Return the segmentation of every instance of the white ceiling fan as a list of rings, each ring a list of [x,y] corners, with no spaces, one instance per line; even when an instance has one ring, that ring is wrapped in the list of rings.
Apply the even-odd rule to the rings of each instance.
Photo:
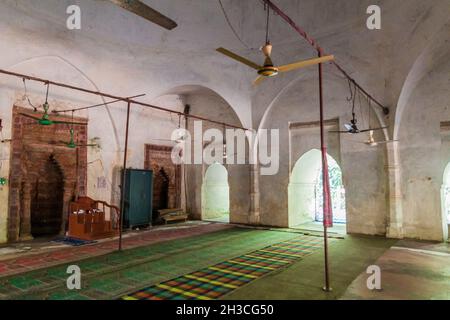
[[[375,147],[382,144],[386,144],[392,142],[396,142],[399,140],[394,140],[376,141],[374,138],[374,130],[369,130],[369,137],[367,141],[361,142],[371,147]]]

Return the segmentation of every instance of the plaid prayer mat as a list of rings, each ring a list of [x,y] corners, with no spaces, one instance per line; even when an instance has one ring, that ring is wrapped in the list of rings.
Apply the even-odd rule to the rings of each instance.
[[[303,235],[294,239],[272,245],[200,270],[135,292],[119,298],[122,300],[210,300],[217,299],[230,292],[242,286],[271,272],[290,265],[308,255],[322,248],[323,238]],[[330,238],[328,242],[332,243],[335,239]]]

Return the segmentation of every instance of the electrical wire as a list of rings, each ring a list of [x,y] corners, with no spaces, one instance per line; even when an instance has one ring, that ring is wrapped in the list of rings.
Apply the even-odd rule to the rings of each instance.
[[[222,0],[218,0],[219,4],[224,16],[227,23],[229,27],[235,36],[243,46],[250,50],[258,50],[257,48],[253,48],[246,44],[239,35],[233,26],[223,5]]]
[[[26,83],[26,79],[25,78],[21,79],[23,80],[24,90],[24,96],[27,100],[28,104],[34,109],[34,112],[37,112],[37,107],[32,104],[30,100],[28,95]]]

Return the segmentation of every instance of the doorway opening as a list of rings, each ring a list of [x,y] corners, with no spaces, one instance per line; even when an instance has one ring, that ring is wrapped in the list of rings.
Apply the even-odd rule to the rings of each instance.
[[[31,233],[33,237],[38,237],[54,235],[60,233],[62,222],[64,191],[64,180],[63,175],[53,156],[50,156],[41,166],[37,175],[31,185]]]
[[[230,206],[229,197],[228,171],[224,166],[218,163],[214,163],[207,169],[202,186],[202,220],[228,223],[230,220],[230,214],[229,210]]]
[[[290,181],[288,188],[288,198],[290,226],[295,226],[305,224],[318,223],[323,221],[323,193],[322,170],[321,151],[314,149],[306,153],[297,161],[291,174]],[[345,229],[346,217],[345,192],[342,177],[342,171],[336,160],[329,155],[327,155],[330,183],[330,188],[333,212],[333,223],[342,229]]]

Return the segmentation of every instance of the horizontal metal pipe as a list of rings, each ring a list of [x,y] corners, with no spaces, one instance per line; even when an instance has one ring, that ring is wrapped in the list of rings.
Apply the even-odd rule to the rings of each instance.
[[[32,81],[41,82],[48,85],[52,85],[73,90],[110,98],[115,100],[124,101],[124,102],[142,106],[186,117],[209,122],[232,128],[241,129],[246,131],[250,131],[250,129],[218,121],[213,120],[199,116],[192,115],[177,111],[161,107],[137,101],[127,98],[105,93],[99,91],[95,91],[78,87],[71,85],[66,84],[52,81],[28,75],[22,74],[0,69],[0,73],[21,78]]]
[[[57,113],[74,112],[89,109],[103,106],[113,104],[118,102],[122,102],[122,100],[115,100],[111,101],[99,104],[83,107],[73,109],[59,110],[53,110],[52,113]],[[127,97],[127,99],[137,98],[140,97],[145,96],[145,94],[141,94],[135,96]]]

